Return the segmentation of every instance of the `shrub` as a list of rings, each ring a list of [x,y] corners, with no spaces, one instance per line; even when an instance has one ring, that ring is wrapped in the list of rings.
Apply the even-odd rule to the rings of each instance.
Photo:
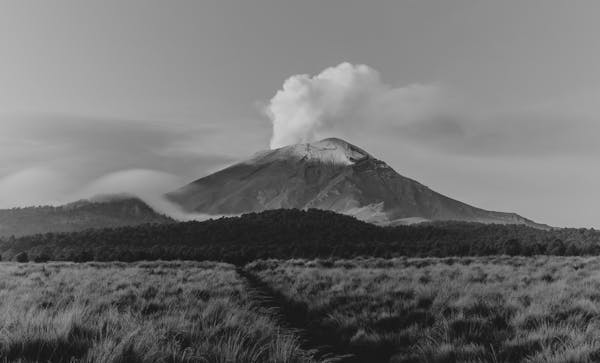
[[[47,262],[51,260],[51,259],[47,254],[43,253],[34,257],[34,262],[39,263]]]
[[[18,253],[15,257],[15,259],[17,262],[24,263],[29,261],[29,258],[26,252],[20,252],[22,253]]]

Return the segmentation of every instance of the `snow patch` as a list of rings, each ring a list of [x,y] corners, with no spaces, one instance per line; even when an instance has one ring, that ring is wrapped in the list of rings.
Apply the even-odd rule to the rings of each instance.
[[[369,153],[343,140],[336,138],[329,138],[317,142],[298,144],[283,147],[275,150],[263,152],[257,154],[249,161],[255,163],[270,162],[276,160],[294,160],[317,161],[328,164],[343,165],[352,165],[358,162],[372,157]]]

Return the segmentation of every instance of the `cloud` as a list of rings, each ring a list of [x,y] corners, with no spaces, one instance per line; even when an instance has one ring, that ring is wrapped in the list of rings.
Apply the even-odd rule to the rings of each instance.
[[[25,169],[0,179],[0,208],[9,208],[17,206],[60,205],[77,200],[95,198],[105,196],[121,196],[126,195],[140,198],[156,211],[178,220],[204,220],[223,216],[184,212],[181,208],[164,198],[164,194],[177,188],[184,184],[184,180],[180,177],[156,170],[140,169],[123,170],[106,174],[83,186],[69,181],[64,175],[44,167]]]
[[[342,137],[366,147],[374,144],[371,140],[384,140],[399,142],[417,149],[483,158],[500,157],[537,157],[568,154],[581,155],[600,152],[600,146],[595,137],[600,130],[600,126],[596,121],[600,116],[600,93],[589,93],[564,100],[550,100],[543,104],[529,105],[525,107],[486,108],[477,103],[476,99],[440,83],[412,84],[398,87],[383,82],[379,73],[369,66],[341,63],[314,76],[306,75],[294,75],[287,79],[281,88],[269,102],[265,110],[272,123],[271,149],[291,144],[309,142],[332,136]]]
[[[107,174],[95,180],[86,186],[79,192],[82,198],[92,195],[116,193],[116,192],[137,195],[141,196],[146,195],[158,195],[163,194],[181,186],[184,182],[181,178],[171,174],[159,171],[146,169],[128,169]]]
[[[0,163],[5,169],[0,171],[0,176],[20,170],[23,166],[41,164],[58,172],[64,172],[71,178],[87,180],[118,170],[134,168],[162,169],[166,172],[185,175],[184,171],[191,169],[191,174],[206,165],[200,165],[213,156],[216,163],[222,163],[224,159],[232,157],[204,147],[203,141],[215,136],[220,131],[207,125],[185,124],[178,123],[121,119],[83,117],[64,115],[49,114],[47,115],[18,116],[0,115],[2,125]],[[185,148],[170,150],[176,143],[187,143]]]
[[[289,78],[284,82],[283,86],[270,101],[265,111],[273,123],[273,133],[271,141],[271,148],[276,148],[290,144],[309,142],[329,136],[339,136],[357,134],[370,127],[378,127],[392,120],[400,124],[406,124],[426,119],[443,106],[442,88],[438,85],[413,84],[405,87],[393,87],[382,82],[378,72],[366,65],[353,65],[349,63],[344,63],[328,68],[313,77],[306,75],[296,75]]]
[[[60,204],[102,193],[116,193],[133,192],[147,198],[154,192],[165,192],[179,187],[202,176],[209,171],[229,164],[240,156],[241,147],[223,148],[223,144],[241,145],[228,129],[212,123],[152,121],[86,117],[52,114],[22,115],[12,115],[0,114],[0,123],[2,130],[0,137],[0,208],[45,204]]]
[[[24,169],[0,179],[0,206],[5,208],[24,205],[40,205],[55,204],[63,202],[68,192],[70,185],[68,181],[60,174],[46,168],[40,167],[33,167]]]
[[[131,169],[110,173],[99,178],[83,188],[75,195],[75,199],[85,199],[91,196],[96,196],[109,195],[117,193],[135,196],[141,199],[155,210],[178,220],[202,220],[219,217],[221,215],[210,215],[195,213],[189,213],[184,211],[179,207],[166,199],[164,194],[177,188],[184,184],[184,180],[180,177],[167,173],[154,170],[144,169]]]

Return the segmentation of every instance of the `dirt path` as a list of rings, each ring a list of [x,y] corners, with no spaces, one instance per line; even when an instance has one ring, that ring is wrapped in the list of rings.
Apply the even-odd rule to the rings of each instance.
[[[336,333],[318,324],[321,319],[317,319],[309,313],[306,306],[290,300],[272,288],[253,273],[239,266],[237,271],[243,281],[247,282],[248,288],[256,292],[256,299],[260,306],[271,311],[275,311],[282,325],[295,331],[301,337],[303,349],[317,351],[316,357],[329,362],[362,363],[387,362],[390,357],[389,353],[380,352],[376,353],[372,352],[350,351],[347,343],[343,341]]]

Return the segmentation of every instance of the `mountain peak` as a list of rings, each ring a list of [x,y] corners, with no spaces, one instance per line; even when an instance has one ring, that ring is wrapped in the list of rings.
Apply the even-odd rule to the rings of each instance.
[[[413,180],[403,176],[362,149],[339,138],[327,138],[320,141],[291,145],[258,153],[252,158],[197,180],[167,195],[170,200],[178,204],[186,211],[210,214],[236,214],[261,211],[267,209],[290,208],[306,209],[311,208],[324,209],[348,214],[367,221],[385,224],[397,224],[446,220],[492,223],[539,225],[515,214],[483,210],[442,195]]]
[[[362,149],[346,141],[339,138],[327,138],[322,140],[309,143],[295,144],[256,154],[250,161],[250,163],[260,163],[271,162],[275,160],[294,160],[313,161],[341,165],[352,165],[358,162],[366,159],[373,158],[371,155]]]

